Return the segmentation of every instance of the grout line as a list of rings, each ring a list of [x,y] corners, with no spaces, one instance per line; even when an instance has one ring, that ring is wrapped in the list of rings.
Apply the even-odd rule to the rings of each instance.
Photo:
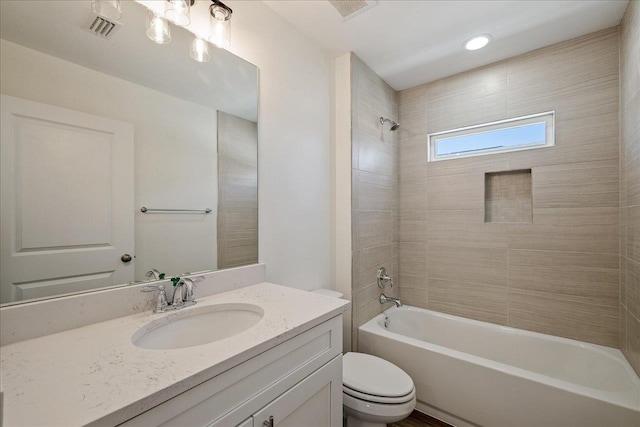
[[[508,248],[509,250],[516,251],[539,252],[567,253],[570,254],[594,255],[607,256],[623,256],[615,253],[597,252],[570,251],[565,250],[549,249],[538,249],[516,248]]]
[[[511,321],[510,317],[511,317],[510,309],[511,291],[510,293],[511,287],[511,285],[509,276],[509,272],[510,260],[509,260],[511,248],[510,250],[507,246],[507,266],[506,264],[507,272],[507,326],[511,325],[510,321]]]

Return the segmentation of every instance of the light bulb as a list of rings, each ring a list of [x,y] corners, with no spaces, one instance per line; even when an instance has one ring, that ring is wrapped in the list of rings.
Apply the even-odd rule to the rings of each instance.
[[[477,50],[482,48],[486,46],[492,39],[491,35],[482,35],[474,37],[466,41],[463,45],[465,49],[470,50]]]
[[[208,42],[195,36],[191,44],[190,54],[191,58],[192,58],[198,62],[208,62],[210,59],[209,46]]]
[[[167,0],[164,13],[165,17],[176,24],[176,25],[185,26],[189,25],[191,21],[190,18],[190,12],[191,0]]]
[[[230,45],[230,26],[231,10],[225,6],[215,3],[210,6],[210,28],[209,41],[216,45],[218,47],[227,49]]]
[[[171,40],[169,23],[166,19],[158,15],[152,11],[149,11],[148,15],[147,24],[147,29],[146,33],[149,38],[155,42],[159,44],[165,44],[170,42]]]

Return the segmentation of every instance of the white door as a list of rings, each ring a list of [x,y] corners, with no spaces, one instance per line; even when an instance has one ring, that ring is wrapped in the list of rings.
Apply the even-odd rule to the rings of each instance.
[[[0,94],[1,135],[0,154],[0,297],[1,303],[82,291],[120,284],[133,280],[135,263],[121,260],[123,254],[134,255],[133,156],[133,128],[131,124]]]

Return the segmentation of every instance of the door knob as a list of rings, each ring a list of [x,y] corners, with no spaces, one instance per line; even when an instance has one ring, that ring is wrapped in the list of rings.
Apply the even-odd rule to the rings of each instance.
[[[130,254],[126,254],[126,253],[122,255],[120,259],[121,259],[122,262],[127,263],[131,261],[132,260],[132,256]]]

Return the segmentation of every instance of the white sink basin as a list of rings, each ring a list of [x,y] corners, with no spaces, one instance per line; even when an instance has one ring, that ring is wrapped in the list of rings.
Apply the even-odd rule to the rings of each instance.
[[[177,349],[202,345],[221,340],[238,334],[247,330],[256,324],[262,319],[264,312],[259,306],[248,304],[222,304],[189,308],[178,311],[148,324],[136,331],[132,337],[132,341],[135,346],[146,349],[161,350]]]

